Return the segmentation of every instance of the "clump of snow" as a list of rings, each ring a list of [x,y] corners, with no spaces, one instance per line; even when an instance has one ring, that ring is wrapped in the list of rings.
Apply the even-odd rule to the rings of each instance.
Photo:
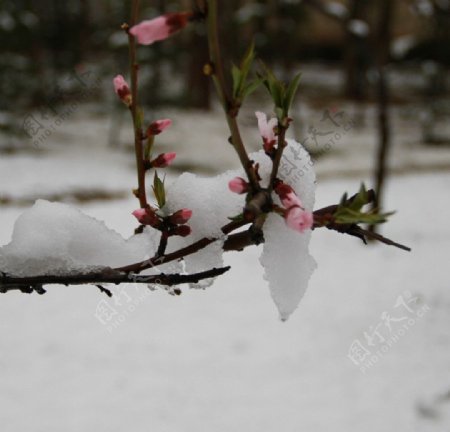
[[[192,229],[192,234],[185,238],[171,239],[170,250],[175,250],[204,237],[221,239],[199,252],[185,258],[185,268],[188,273],[203,271],[223,265],[223,256],[222,244],[225,237],[220,229],[226,222],[226,217],[240,214],[244,205],[244,197],[233,193],[227,188],[228,181],[237,176],[244,176],[243,171],[234,170],[212,178],[206,178],[187,173],[181,175],[167,190],[167,203],[164,211],[173,212],[186,206],[194,211],[189,224]],[[308,248],[311,232],[301,234],[291,230],[285,224],[283,217],[270,213],[264,226],[265,241],[260,261],[265,270],[265,277],[268,281],[272,297],[279,311],[281,319],[286,320],[297,307],[306,290],[309,279],[316,265],[314,259],[309,255]],[[295,189],[307,210],[311,211],[314,205],[315,183],[315,174],[308,154],[301,145],[293,140],[289,140],[279,171],[279,177]],[[272,166],[272,162],[262,150],[249,156],[260,165],[259,173],[262,179],[263,186],[267,186]],[[191,286],[205,288],[213,283],[211,279]],[[280,202],[274,193],[274,201]]]
[[[192,229],[192,235],[185,238],[191,243],[193,235],[195,239],[199,234],[203,237],[213,238],[220,237],[222,233],[221,229],[227,216],[233,216],[241,212],[242,208],[243,198],[232,193],[228,188],[228,181],[232,178],[230,172],[214,177],[204,177],[195,175],[191,173],[184,173],[175,180],[172,184],[168,186],[166,194],[167,198],[167,203],[163,210],[169,213],[172,213],[182,208],[188,208],[192,210],[192,216],[188,223]]]
[[[368,36],[370,31],[369,26],[366,22],[358,19],[353,19],[348,22],[347,27],[350,32],[355,35],[361,37],[366,37]]]
[[[11,242],[7,245],[0,248],[0,270],[9,274],[22,277],[51,274],[56,275],[90,271],[103,267],[118,267],[143,260],[151,251],[155,251],[155,240],[150,233],[134,236],[126,240],[118,233],[110,229],[102,222],[84,214],[79,210],[66,204],[54,203],[42,200],[38,200],[35,205],[21,215],[15,223]]]
[[[275,214],[270,214],[264,226],[264,233],[265,241],[260,261],[265,270],[265,278],[268,280],[272,298],[277,306],[281,320],[286,320],[297,307],[307,288],[309,280],[316,266],[315,260],[309,253],[309,244],[311,236],[311,231],[300,234],[288,228],[281,217]],[[281,165],[279,177],[293,188],[302,201],[306,210],[312,211],[315,198],[315,173],[309,155],[301,145],[293,140],[288,140],[288,145],[285,151],[284,161]],[[275,202],[279,203],[278,198],[274,196]]]
[[[176,237],[170,239],[168,252],[188,245],[204,237],[223,239],[213,243],[200,251],[185,258],[185,270],[189,273],[205,271],[215,267],[223,266],[222,249],[222,243],[225,237],[220,228],[227,223],[227,217],[235,216],[242,211],[243,203],[243,198],[231,192],[228,188],[228,182],[233,176],[231,171],[218,176],[209,178],[199,176],[189,173],[185,173],[178,177],[173,184],[167,188],[167,203],[164,209],[167,213],[172,213],[182,208],[188,208],[192,210],[192,216],[188,223],[192,230],[192,234],[184,238]],[[212,278],[190,286],[198,288],[206,288],[214,282]]]

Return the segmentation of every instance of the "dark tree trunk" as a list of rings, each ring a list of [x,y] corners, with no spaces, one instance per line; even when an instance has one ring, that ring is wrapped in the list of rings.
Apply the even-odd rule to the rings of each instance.
[[[368,46],[367,37],[363,37],[355,34],[346,27],[345,60],[346,77],[345,88],[345,95],[350,99],[357,101],[363,101],[367,95],[367,81],[366,77],[368,68]],[[358,20],[367,21],[367,16],[368,0],[351,0],[349,7],[349,20]]]
[[[387,170],[388,155],[391,144],[389,109],[389,89],[386,74],[386,66],[389,60],[389,51],[391,36],[391,27],[394,3],[393,0],[379,0],[379,12],[377,30],[375,45],[377,60],[377,72],[378,76],[377,89],[378,119],[378,144],[374,177],[375,177],[375,194],[374,209],[381,209],[383,200],[384,187],[388,169]],[[372,226],[372,230],[375,231],[375,226]]]

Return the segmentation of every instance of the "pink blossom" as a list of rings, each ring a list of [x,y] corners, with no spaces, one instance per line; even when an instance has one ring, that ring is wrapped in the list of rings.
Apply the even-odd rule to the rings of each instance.
[[[192,216],[192,210],[191,210],[187,208],[182,208],[184,209],[179,210],[171,215],[170,217],[170,221],[174,224],[178,225],[182,225],[186,223]]]
[[[141,208],[132,212],[132,213],[141,224],[145,225],[149,225],[155,227],[159,225],[160,224],[160,220],[159,218],[153,210],[148,208]]]
[[[271,152],[277,140],[274,130],[278,123],[278,121],[276,118],[272,118],[267,122],[267,117],[264,113],[260,112],[255,112],[256,118],[257,116],[259,130],[264,142],[264,150],[267,152]]]
[[[298,207],[303,208],[303,205],[299,197],[295,193],[292,187],[280,181],[274,189],[277,195],[279,196],[283,206],[287,209],[294,206]]]
[[[155,121],[151,123],[147,130],[147,135],[150,136],[158,135],[166,129],[171,126],[172,122],[172,120],[168,119],[161,119]]]
[[[123,102],[128,106],[130,106],[132,101],[130,88],[129,88],[128,84],[122,75],[117,75],[113,80],[114,88],[116,93]]]
[[[152,167],[159,168],[163,168],[169,166],[173,161],[176,157],[176,153],[175,152],[172,152],[168,153],[163,153],[157,156],[151,163]]]
[[[239,177],[236,177],[229,181],[228,185],[230,190],[235,193],[240,194],[246,193],[248,190],[248,184],[243,178]]]
[[[310,229],[313,225],[314,220],[313,215],[311,212],[306,211],[301,208],[297,206],[293,206],[286,211],[285,216],[285,221],[287,226],[292,229],[301,233],[308,229]]]
[[[144,21],[132,27],[129,31],[132,35],[136,37],[139,43],[145,45],[149,45],[157,41],[163,40],[169,37],[169,36],[185,27],[192,14],[187,12],[181,13],[171,13],[163,15],[153,19]]]

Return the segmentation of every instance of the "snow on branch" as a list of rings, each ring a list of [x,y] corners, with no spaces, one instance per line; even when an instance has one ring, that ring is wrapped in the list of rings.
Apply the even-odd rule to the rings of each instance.
[[[350,198],[345,193],[340,203],[314,211],[316,179],[310,154],[297,142],[285,138],[292,121],[290,110],[300,83],[300,73],[287,83],[279,80],[271,70],[261,62],[261,68],[256,74],[252,73],[256,53],[251,45],[238,64],[227,70],[221,54],[218,27],[219,14],[217,0],[198,1],[196,10],[172,13],[138,22],[139,1],[132,0],[130,22],[121,26],[129,40],[130,85],[121,73],[113,79],[114,92],[131,114],[135,148],[137,187],[133,192],[139,202],[139,208],[131,212],[140,224],[132,237],[125,239],[103,223],[70,206],[40,200],[17,219],[10,243],[0,249],[0,293],[13,291],[45,293],[44,286],[56,284],[69,285],[91,284],[109,296],[112,292],[102,284],[142,283],[170,286],[188,283],[193,288],[207,288],[217,277],[230,270],[223,262],[223,251],[239,251],[248,246],[262,244],[261,263],[275,304],[282,320],[286,320],[299,304],[317,263],[309,253],[309,243],[313,229],[324,228],[353,236],[365,241],[367,237],[405,250],[409,248],[361,228],[361,224],[372,225],[385,222],[391,214],[365,208],[376,200],[373,192],[362,186],[359,192]],[[139,68],[137,52],[139,44],[147,46],[173,36],[189,24],[193,25],[198,21],[206,21],[210,60],[202,69],[213,80],[229,130],[229,141],[241,163],[241,169],[210,178],[199,177],[192,173],[184,173],[169,185],[160,171],[175,161],[175,152],[157,152],[159,135],[166,132],[173,122],[169,119],[147,119],[139,101],[138,80]],[[272,116],[257,110],[255,121],[261,136],[261,151],[248,154],[237,120],[242,103],[260,85],[265,87],[274,104]],[[335,18],[347,20],[348,12],[331,2],[324,11]],[[361,34],[367,31],[362,23],[354,23],[354,32]],[[146,192],[146,179],[151,176],[153,197]],[[317,7],[325,7],[319,0],[309,0]],[[306,167],[299,176],[295,166]]]

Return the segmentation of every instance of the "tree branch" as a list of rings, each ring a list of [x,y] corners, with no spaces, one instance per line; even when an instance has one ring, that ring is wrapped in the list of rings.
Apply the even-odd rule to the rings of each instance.
[[[216,277],[221,275],[228,271],[230,266],[221,268],[214,268],[210,270],[192,274],[185,275],[181,274],[165,274],[141,276],[137,274],[120,272],[110,268],[106,268],[98,272],[84,274],[64,275],[60,276],[44,275],[29,277],[18,277],[12,276],[2,273],[0,275],[0,293],[5,293],[9,291],[18,290],[24,293],[29,293],[36,292],[40,294],[45,294],[44,285],[75,285],[94,284],[98,289],[100,284],[108,283],[113,284],[131,283],[154,284],[170,286],[188,283],[196,283],[201,280]],[[110,291],[103,288],[100,290],[108,294]]]
[[[126,273],[130,272],[139,273],[144,270],[158,266],[172,261],[181,259],[198,251],[218,240],[217,238],[203,238],[177,251],[164,255],[159,256],[157,255],[147,260],[115,269],[115,270]],[[238,222],[231,222],[223,227],[222,226],[222,231],[224,234],[228,234],[237,229],[249,223],[245,221]]]
[[[52,275],[43,275],[31,277],[17,277],[0,272],[0,293],[16,290],[26,293],[37,292],[41,294],[45,294],[44,285],[58,284],[69,285],[93,284],[108,295],[109,291],[98,286],[105,283],[119,284],[126,283],[152,283],[170,286],[185,283],[195,283],[203,279],[219,276],[228,271],[230,267],[215,269],[189,275],[173,274],[164,274],[145,276],[141,276],[140,272],[172,261],[179,260],[200,250],[220,239],[217,238],[203,238],[187,246],[172,253],[160,255],[156,254],[153,258],[116,269],[106,268],[98,272],[93,272],[85,274],[65,275],[58,276]],[[328,229],[360,238],[366,243],[366,238],[370,238],[410,252],[410,248],[380,235],[366,230],[355,224],[339,224],[335,222],[333,216],[339,205],[332,205],[314,211],[314,229],[326,227]],[[251,229],[229,235],[224,242],[223,251],[240,251],[249,246],[257,244],[254,233]],[[226,235],[251,223],[247,221],[233,221],[223,227],[222,232]],[[368,190],[369,201],[374,199],[374,190]],[[357,196],[355,195],[347,200],[351,201]]]

